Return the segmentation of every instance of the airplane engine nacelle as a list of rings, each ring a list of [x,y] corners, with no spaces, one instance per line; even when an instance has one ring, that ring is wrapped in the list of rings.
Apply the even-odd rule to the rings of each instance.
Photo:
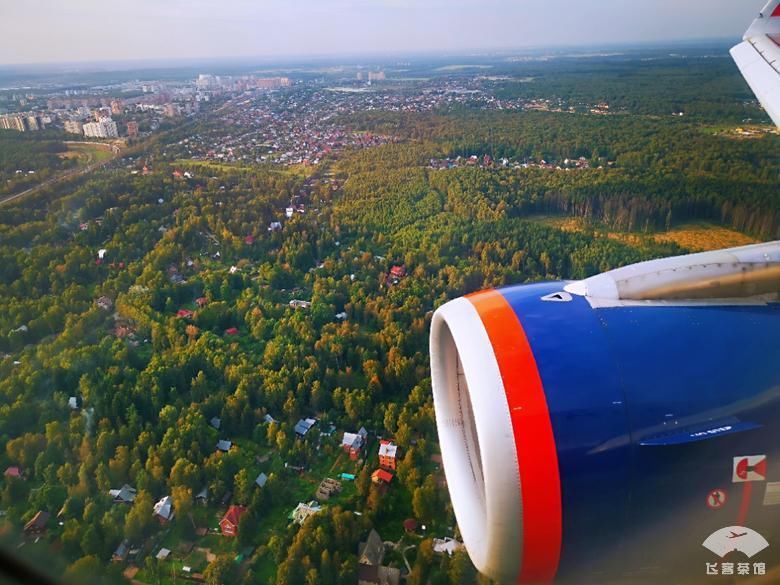
[[[705,578],[705,563],[720,560],[701,545],[716,530],[734,526],[750,527],[770,542],[764,561],[780,561],[780,247],[778,242],[637,264],[574,283],[554,282],[486,291],[449,302],[434,313],[430,342],[434,403],[445,473],[458,524],[469,555],[479,571],[502,583],[547,583],[557,579],[584,582],[619,576],[688,572]]]

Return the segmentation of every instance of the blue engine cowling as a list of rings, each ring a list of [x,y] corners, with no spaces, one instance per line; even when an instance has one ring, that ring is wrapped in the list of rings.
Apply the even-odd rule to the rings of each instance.
[[[734,284],[725,273],[708,289],[696,275],[681,286],[676,262],[624,270],[605,285],[596,278],[589,288],[562,282],[513,287],[481,293],[443,305],[434,316],[431,334],[431,360],[435,406],[444,466],[458,523],[467,549],[478,570],[502,583],[593,582],[628,576],[707,578],[708,563],[748,563],[752,575],[763,563],[768,572],[780,561],[780,304],[772,290],[776,283],[765,271],[775,269],[774,255],[757,269],[745,296],[718,300],[707,298],[725,286],[734,294]],[[735,551],[723,559],[701,545],[713,533],[727,527],[743,527],[762,535],[770,546],[750,557],[735,543]],[[675,272],[673,284],[661,275],[670,265]],[[726,272],[745,274],[745,268],[734,264]],[[663,299],[640,298],[650,289]],[[702,254],[687,262],[701,267]]]

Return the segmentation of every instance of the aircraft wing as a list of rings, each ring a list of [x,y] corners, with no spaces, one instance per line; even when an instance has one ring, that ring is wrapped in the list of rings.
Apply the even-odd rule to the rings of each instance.
[[[751,88],[776,125],[780,128],[780,0],[771,0],[745,34],[743,42],[731,49],[731,54]]]

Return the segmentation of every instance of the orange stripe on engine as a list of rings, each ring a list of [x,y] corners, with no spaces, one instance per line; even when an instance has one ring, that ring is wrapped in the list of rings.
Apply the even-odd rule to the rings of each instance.
[[[532,351],[519,319],[505,298],[494,289],[467,297],[477,310],[490,339],[499,367],[504,386],[511,418],[520,474],[523,526],[522,563],[518,584],[544,584],[553,582],[559,564],[562,534],[561,490],[556,446],[544,389]]]

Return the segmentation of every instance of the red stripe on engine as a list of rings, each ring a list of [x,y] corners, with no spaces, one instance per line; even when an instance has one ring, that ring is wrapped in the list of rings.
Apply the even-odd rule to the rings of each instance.
[[[523,523],[522,562],[518,583],[537,585],[551,583],[556,575],[560,558],[562,531],[561,494],[557,450],[544,389],[532,351],[522,326],[514,311],[505,298],[498,291],[491,290],[467,297],[477,310],[490,339],[498,363],[508,402],[520,472]]]
[[[771,15],[773,17],[780,17],[780,4],[778,4]]]

